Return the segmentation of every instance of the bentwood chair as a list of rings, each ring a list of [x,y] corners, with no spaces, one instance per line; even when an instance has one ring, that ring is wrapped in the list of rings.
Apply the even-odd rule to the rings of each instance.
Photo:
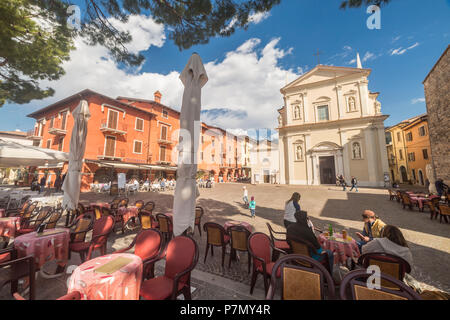
[[[271,251],[274,250],[280,251],[280,253],[285,254],[285,252],[273,247],[272,243],[269,237],[263,233],[257,232],[251,234],[248,240],[248,249],[253,259],[253,270],[250,290],[250,294],[253,294],[254,287],[258,276],[260,273],[263,276],[265,293],[267,296],[269,284],[269,280],[272,274],[273,266],[274,268],[275,263],[271,261]],[[276,275],[277,277],[281,276],[279,270]]]
[[[157,229],[159,228],[159,224],[156,220],[154,216],[153,217],[152,212],[145,209],[141,209],[138,214],[139,222],[140,220],[141,228],[142,230],[149,229]]]
[[[397,196],[396,192],[390,189],[388,189],[389,195],[389,200],[397,200]]]
[[[411,273],[411,268],[408,262],[400,257],[392,255],[385,253],[368,253],[360,256],[358,260],[358,265],[359,265],[366,269],[370,266],[375,265],[379,267],[381,272],[401,281],[402,281],[406,273]],[[383,280],[382,280],[380,285],[387,287],[392,287],[392,284]]]
[[[236,252],[239,251],[248,253],[248,273],[250,273],[251,261],[251,256],[248,250],[248,239],[251,234],[249,230],[242,226],[232,226],[228,228],[227,232],[230,237],[230,246],[231,248],[228,268],[230,268],[232,259],[236,259]]]
[[[380,272],[381,282],[386,282],[394,285],[394,288],[388,288],[381,285],[379,288],[373,287],[368,287],[369,283],[368,278],[373,276],[372,273],[367,273],[367,271],[362,269],[349,272],[342,280],[340,288],[340,298],[343,300],[422,300],[419,294],[417,293],[403,282],[389,275]]]
[[[335,289],[334,282],[329,272],[317,261],[305,255],[290,254],[278,259],[272,269],[270,285],[266,298],[268,300],[273,300],[276,291],[277,279],[277,274],[280,274],[282,287],[281,300],[324,300],[325,296],[329,300],[335,299]]]
[[[78,252],[83,263],[84,262],[91,259],[92,253],[95,250],[100,250],[101,254],[104,255],[106,254],[107,239],[109,235],[113,230],[114,224],[114,220],[112,216],[104,216],[94,222],[92,238],[90,242],[85,242],[87,241],[70,243],[69,247],[69,251]]]
[[[17,235],[21,235],[29,233],[37,230],[42,223],[49,217],[53,209],[52,207],[48,206],[44,207],[42,207],[38,213],[33,217],[29,219],[22,219],[20,229],[16,231]]]
[[[404,210],[407,205],[411,211],[412,209],[413,211],[413,205],[417,206],[418,208],[418,202],[411,199],[411,198],[408,194],[404,193],[402,193],[402,202],[403,208]]]
[[[290,251],[292,254],[301,255],[312,258],[312,254],[318,255],[316,248],[309,242],[305,240],[297,238],[290,237],[289,236],[287,240],[290,246]],[[322,258],[318,262],[327,269],[327,271],[331,273],[328,254],[323,250],[321,254]],[[307,263],[305,267],[310,267]]]
[[[450,221],[446,218],[449,216],[450,216],[450,207],[447,205],[439,205],[440,223],[442,223],[442,218],[444,217],[445,222],[447,223]]]
[[[266,223],[267,226],[269,230],[272,246],[284,252],[288,252],[289,254],[290,247],[286,239],[287,235],[287,233],[285,232],[281,232],[275,231],[269,223]],[[279,255],[279,251],[275,250],[272,255],[272,261],[276,261],[278,259]],[[282,235],[282,237],[281,238],[276,236],[277,235]]]
[[[54,229],[62,215],[63,211],[61,208],[59,209],[53,209],[51,212],[47,221],[45,229]]]
[[[439,213],[438,209],[439,203],[439,198],[434,198],[432,199],[427,201],[424,205],[424,207],[427,206],[429,207],[430,213],[430,219],[432,220],[434,217],[436,220]]]
[[[195,231],[195,227],[196,225],[199,231],[200,236],[201,238],[201,219],[204,214],[204,209],[202,207],[198,206],[196,206],[195,209],[195,220],[194,233]]]
[[[3,286],[9,283],[11,288],[10,291],[12,296],[18,289],[18,280],[28,276],[29,282],[29,299],[34,301],[35,297],[35,280],[36,276],[35,271],[35,260],[32,255],[21,258],[17,258],[17,251],[13,248],[8,248],[8,249],[0,251],[0,290],[4,287]],[[8,254],[7,259],[4,254]],[[1,258],[3,255],[3,259]]]
[[[207,234],[207,243],[205,253],[204,264],[206,261],[207,256],[210,248],[211,248],[211,255],[214,256],[214,247],[222,247],[222,267],[224,267],[226,248],[230,241],[230,237],[227,234],[223,226],[212,222],[208,222],[203,225],[204,230]]]
[[[137,200],[134,204],[134,206],[138,208],[139,210],[142,209],[145,204],[143,200]]]
[[[134,239],[130,246],[124,249],[118,250],[113,253],[122,253],[126,252],[130,250],[134,247],[134,254],[138,256],[142,259],[143,263],[143,280],[154,278],[154,265],[157,261],[161,260],[164,256],[164,243],[163,238],[161,234],[158,230],[154,229],[146,229],[140,231]]]
[[[121,197],[117,197],[113,199],[110,203],[110,209],[114,211],[117,210],[122,199]]]
[[[155,207],[155,202],[151,201],[147,201],[149,202],[144,203],[146,204],[141,208],[148,211],[153,212],[153,211]]]
[[[195,267],[198,261],[199,255],[198,245],[192,238],[185,236],[179,236],[172,239],[167,246],[165,257],[166,262],[164,275],[143,281],[140,291],[140,296],[147,300],[163,300],[168,299],[175,300],[179,294],[183,294],[186,300],[191,300],[191,272]]]
[[[102,207],[98,205],[94,205],[92,206],[95,217],[96,220],[100,219],[102,216]]]
[[[163,235],[166,243],[170,241],[172,237],[173,233],[173,228],[172,219],[166,215],[160,213],[156,215],[156,218],[158,222],[160,231]]]
[[[92,214],[85,214],[78,216],[72,224],[68,226],[70,234],[69,246],[76,243],[84,243],[87,233],[92,230],[95,219],[94,215]],[[69,249],[69,260],[71,257],[71,252]]]

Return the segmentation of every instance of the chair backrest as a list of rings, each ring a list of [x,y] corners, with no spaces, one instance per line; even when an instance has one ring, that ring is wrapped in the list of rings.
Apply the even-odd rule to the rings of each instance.
[[[125,198],[121,199],[121,200],[118,206],[119,207],[127,207],[129,202],[129,199],[128,198]]]
[[[251,234],[248,240],[248,249],[253,258],[254,268],[260,267],[263,263],[258,259],[262,259],[265,263],[269,263],[271,260],[271,241],[269,237],[263,233],[257,232]]]
[[[375,265],[379,267],[381,272],[399,280],[403,280],[405,273],[411,273],[411,268],[409,263],[400,257],[384,253],[368,253],[363,255],[358,259],[358,263],[367,269],[371,265]],[[381,286],[392,288],[392,284],[383,280],[382,281]]]
[[[108,208],[106,207],[102,207],[101,210],[101,215],[104,216],[108,216],[112,215],[112,211]]]
[[[84,242],[87,232],[92,229],[92,228],[94,221],[94,217],[91,215],[89,215],[84,214],[79,216],[73,224],[71,231],[78,233],[71,236],[71,241],[74,242]]]
[[[411,202],[408,194],[404,193],[402,195],[402,199],[404,204],[411,204]]]
[[[69,293],[55,300],[81,300],[81,295],[79,291],[73,291]]]
[[[421,300],[421,297],[416,292],[403,282],[395,278],[383,273],[380,274],[381,280],[395,285],[395,289],[386,288],[381,285],[380,288],[368,288],[368,281],[367,279],[373,275],[365,270],[355,270],[348,273],[343,279],[340,286],[340,298],[343,300]]]
[[[19,209],[20,205],[20,200],[18,199],[10,199],[7,205],[6,210],[8,211],[15,210]]]
[[[204,224],[203,228],[207,233],[207,243],[213,245],[218,246],[222,246],[225,242],[224,237],[226,233],[225,229],[220,225],[216,223],[210,222],[208,222]]]
[[[196,265],[198,261],[199,251],[198,246],[194,239],[187,236],[179,236],[172,239],[168,244],[166,253],[165,276],[172,279],[178,274],[182,272],[188,272],[180,278],[180,282],[183,283],[188,284],[190,280],[190,272]]]
[[[110,208],[113,209],[117,209],[119,205],[120,201],[121,203],[122,198],[118,197],[114,198],[110,203]]]
[[[439,205],[439,209],[441,214],[444,215],[450,215],[450,207],[447,205]]]
[[[36,202],[31,203],[26,209],[21,216],[21,217],[26,219],[27,218],[31,217],[31,216],[36,209],[38,204],[38,202],[34,201]]]
[[[142,209],[144,209],[148,211],[152,212],[155,206],[155,202],[151,201],[148,201],[148,203],[147,201]]]
[[[26,213],[25,212],[30,205],[31,205],[31,201],[25,201],[24,203],[23,201],[22,208],[20,210],[20,214]]]
[[[119,190],[118,185],[114,184],[112,184],[110,188],[110,195],[117,195],[119,194]]]
[[[95,217],[96,219],[100,219],[102,216],[102,209],[101,207],[97,205],[94,205],[92,206],[94,211]]]
[[[152,228],[152,222],[154,218],[153,219],[152,212],[144,209],[143,210],[142,208],[138,214],[139,219],[141,224],[141,228],[144,229],[148,229]]]
[[[79,215],[84,214],[86,210],[83,204],[79,203],[78,202],[77,211],[78,209],[78,214],[76,215]]]
[[[156,219],[158,220],[159,226],[159,230],[162,232],[166,233],[170,233],[171,232],[171,228],[170,227],[172,223],[171,219],[167,216],[163,214],[160,213],[156,215]]]
[[[277,238],[275,235],[276,232],[275,231],[270,224],[271,223],[266,223],[267,227],[268,227],[271,241],[271,242],[274,246],[275,241],[278,240],[283,240],[285,239]],[[281,233],[283,232],[279,232],[277,233]]]
[[[134,204],[134,206],[138,208],[138,209],[142,209],[142,208],[144,205],[144,201],[142,200],[137,200]]]
[[[114,225],[114,218],[111,216],[104,216],[94,222],[93,232],[92,237],[93,237],[93,242],[97,243],[98,244],[102,244],[106,242],[109,234],[113,229]],[[106,234],[103,236],[99,237],[95,239],[94,238],[95,237],[102,234]]]
[[[231,242],[231,247],[236,250],[243,251],[248,251],[248,239],[251,233],[249,230],[242,226],[231,226],[227,231],[230,236]]]
[[[328,289],[327,296],[328,299],[334,299],[335,293],[335,289],[333,279],[327,270],[317,261],[309,257],[302,255],[291,254],[282,257],[277,261],[272,269],[271,284],[267,294],[267,299],[272,300],[276,291],[277,278],[276,275],[279,271],[281,275],[282,293],[282,300],[323,300],[325,297],[325,284]],[[300,261],[302,266],[297,265]],[[306,268],[304,265],[310,265]]]
[[[53,208],[49,206],[44,206],[46,207],[42,207],[35,217],[33,218],[34,219],[29,221],[28,225],[33,227],[36,228],[40,226],[44,221],[51,213],[53,209]]]
[[[46,225],[46,229],[53,229],[56,227],[57,223],[58,222],[62,215],[62,209],[53,209],[50,214],[50,216],[48,220]]]
[[[201,219],[204,214],[204,209],[202,207],[198,206],[196,207],[195,208],[195,225],[199,225],[201,223]]]
[[[143,230],[138,233],[134,241],[135,243],[135,249],[134,254],[138,256],[143,260],[152,258],[156,257],[159,253],[163,244],[163,239],[161,234],[158,230],[154,229],[146,229],[148,230]]]

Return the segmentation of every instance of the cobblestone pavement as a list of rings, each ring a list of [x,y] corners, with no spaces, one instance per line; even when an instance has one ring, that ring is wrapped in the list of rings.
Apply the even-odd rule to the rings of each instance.
[[[351,236],[362,229],[361,213],[366,209],[374,210],[385,223],[396,225],[401,229],[411,248],[414,260],[412,276],[420,281],[450,293],[450,275],[447,267],[450,263],[450,225],[445,223],[440,224],[438,220],[431,220],[426,208],[424,214],[416,208],[412,211],[403,209],[400,203],[390,201],[386,190],[362,188],[357,192],[344,192],[340,187],[330,186],[309,187],[303,186],[255,185],[247,185],[249,197],[255,196],[256,204],[256,218],[251,218],[249,210],[243,206],[242,195],[242,184],[217,184],[211,189],[201,189],[198,204],[207,209],[201,223],[212,221],[223,225],[227,220],[244,221],[249,223],[254,227],[254,231],[268,233],[266,223],[270,223],[276,230],[285,231],[283,224],[284,204],[295,191],[299,192],[302,196],[300,203],[302,209],[306,211],[316,227],[324,229],[331,223],[336,231],[347,230]],[[221,248],[215,248],[213,258],[210,253],[204,263],[206,236],[203,230],[201,238],[196,228],[194,237],[200,248],[199,261],[192,275],[192,285],[195,289],[192,296],[195,299],[263,299],[264,295],[262,277],[258,278],[254,294],[250,296],[249,292],[250,276],[247,272],[247,253],[239,253],[239,259],[228,268],[229,254],[225,256],[225,266],[221,267]],[[37,299],[54,299],[66,292],[67,275],[56,279],[38,279]],[[157,193],[153,192],[138,193],[129,196],[131,205],[138,199],[155,201],[156,205],[154,213],[165,213],[173,207],[173,191]],[[127,246],[131,242],[138,230],[127,229],[124,236],[118,230],[108,241],[108,253]],[[80,199],[91,201],[99,200],[109,201],[113,198],[108,195],[93,193],[83,193]],[[10,299],[8,286],[0,290],[0,299]],[[79,265],[80,261],[77,254],[73,254],[69,265]],[[156,267],[156,274],[163,272],[163,261]]]

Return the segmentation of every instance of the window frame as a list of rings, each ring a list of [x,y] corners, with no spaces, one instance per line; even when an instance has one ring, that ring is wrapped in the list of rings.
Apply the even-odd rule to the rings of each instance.
[[[144,119],[137,117],[136,116],[135,125],[135,130],[140,132],[144,132]],[[142,121],[142,129],[138,129],[137,126],[138,120]]]
[[[51,149],[51,145],[52,139],[47,139],[46,143],[46,147],[47,149]]]
[[[112,129],[116,130],[118,129],[118,125],[120,113],[119,111],[109,108],[108,109],[107,121],[106,125],[108,129]],[[111,111],[112,112],[118,113],[117,114],[116,124],[115,128],[113,128],[109,127],[109,122],[110,124],[109,120]]]
[[[165,119],[168,119],[169,117],[169,113],[167,109],[163,108],[161,112],[161,117]],[[163,115],[166,114],[166,116]]]
[[[316,121],[319,122],[325,122],[330,121],[330,111],[329,104],[320,104],[316,105]],[[319,108],[322,108],[325,107],[327,108],[327,119],[323,120],[320,120],[319,117]]]
[[[59,151],[63,152],[65,139],[65,136],[61,136],[58,141],[58,151]],[[62,140],[62,144],[61,142]]]
[[[166,141],[170,140],[168,138],[168,133],[169,127],[163,124],[161,124],[160,127],[161,127],[160,132],[160,140],[164,140]],[[164,138],[162,137],[163,127],[167,128],[166,129],[166,137]]]
[[[133,154],[142,154],[143,152],[143,141],[139,140],[133,140]],[[136,144],[137,142],[140,143],[140,152],[136,152]]]

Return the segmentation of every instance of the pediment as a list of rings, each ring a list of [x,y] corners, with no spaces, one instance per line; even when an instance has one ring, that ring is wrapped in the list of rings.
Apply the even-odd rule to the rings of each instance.
[[[323,142],[322,142],[316,145],[310,149],[310,152],[332,151],[342,150],[343,148],[335,143],[327,141]]]
[[[297,87],[308,84],[329,80],[346,76],[360,74],[361,77],[370,75],[371,69],[361,69],[357,68],[341,67],[327,66],[319,65],[313,69],[287,85],[281,89],[283,91],[292,88]]]

